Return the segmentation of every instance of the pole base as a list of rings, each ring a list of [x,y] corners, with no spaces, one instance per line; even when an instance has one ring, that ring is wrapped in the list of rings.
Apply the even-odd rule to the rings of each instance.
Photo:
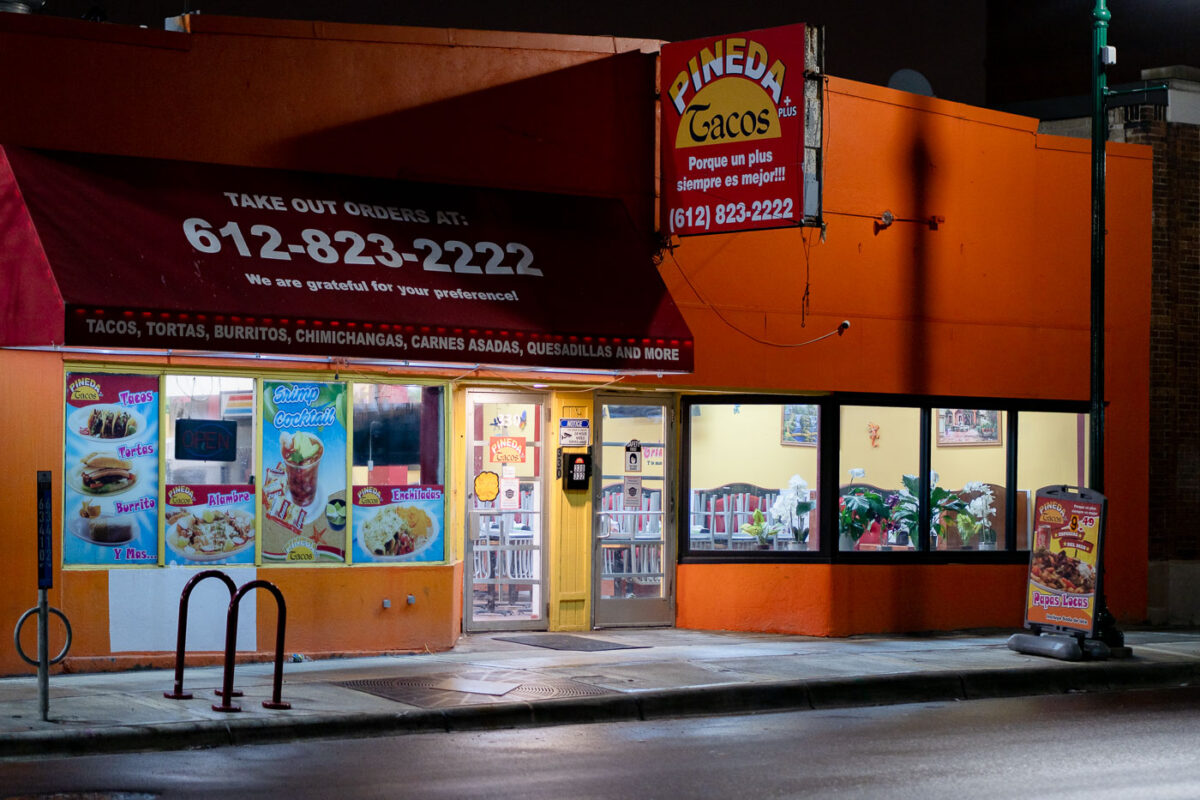
[[[262,706],[265,708],[275,710],[287,710],[291,709],[291,704],[287,702],[262,701]]]
[[[224,705],[212,704],[211,708],[215,711],[229,713],[242,711],[241,707],[236,705]]]
[[[188,692],[173,691],[171,692],[164,692],[163,696],[168,699],[181,700],[188,700],[193,698],[193,694]]]

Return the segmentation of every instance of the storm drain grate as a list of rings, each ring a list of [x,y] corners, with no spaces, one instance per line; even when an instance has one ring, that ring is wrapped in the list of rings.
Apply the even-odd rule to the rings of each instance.
[[[487,670],[458,673],[452,676],[442,675],[355,680],[339,683],[340,686],[409,705],[432,709],[496,703],[578,698],[614,694],[608,690],[566,679],[540,678],[519,670]],[[446,687],[458,685],[464,688],[473,688],[473,683],[482,691],[464,691]]]

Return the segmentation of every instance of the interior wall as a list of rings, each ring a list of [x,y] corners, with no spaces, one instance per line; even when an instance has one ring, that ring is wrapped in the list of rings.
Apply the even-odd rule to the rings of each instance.
[[[817,447],[782,445],[782,408],[778,405],[739,404],[699,405],[700,413],[691,417],[691,461],[690,466],[691,486],[696,489],[714,488],[730,483],[748,483],[765,488],[779,489],[786,488],[791,477],[798,474],[806,480],[813,490],[817,485]]]

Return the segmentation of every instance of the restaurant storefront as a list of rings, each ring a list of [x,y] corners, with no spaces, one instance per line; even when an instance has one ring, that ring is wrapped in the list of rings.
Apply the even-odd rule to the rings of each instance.
[[[23,97],[29,116],[0,120],[0,270],[0,413],[11,438],[1,499],[10,510],[0,624],[32,604],[34,470],[54,472],[56,569],[51,601],[73,620],[72,670],[170,663],[180,587],[201,567],[274,582],[288,601],[288,652],[322,655],[449,649],[463,630],[583,630],[624,624],[828,634],[1020,624],[1030,492],[1047,483],[1081,483],[1087,366],[1086,152],[1070,141],[1037,135],[1034,121],[823,76],[823,226],[663,239],[655,235],[654,110],[633,102],[654,82],[655,44],[492,33],[377,29],[190,17],[186,33],[124,31],[65,20],[0,20],[0,62],[46,47],[116,73],[132,51],[182,84],[214,87],[185,99],[145,87],[170,113],[106,92],[86,98],[53,70]],[[1149,155],[1124,145],[1110,152],[1110,293],[1122,310],[1110,316],[1109,455],[1119,477],[1110,488],[1108,603],[1121,620],[1144,616]],[[197,590],[188,645],[201,661],[221,649],[224,603]],[[519,109],[537,147],[486,113],[462,146],[445,135],[467,109]],[[242,609],[239,650],[263,658],[274,639],[274,611]],[[273,58],[299,65],[328,48],[347,56],[317,75],[272,72]],[[306,119],[288,101],[321,84],[321,120]],[[362,72],[396,78],[371,101],[352,91]],[[263,66],[253,93],[228,77],[245,58]],[[888,513],[854,519],[844,508],[875,499]],[[16,657],[2,656],[0,672],[20,670]]]

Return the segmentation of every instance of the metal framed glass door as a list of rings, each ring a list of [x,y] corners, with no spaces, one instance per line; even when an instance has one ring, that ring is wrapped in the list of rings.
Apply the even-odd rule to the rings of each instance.
[[[593,471],[593,610],[593,620],[595,627],[672,625],[674,621],[674,578],[675,544],[671,468],[674,458],[671,407],[657,400],[598,396],[595,417],[599,422],[595,439],[601,444]]]
[[[467,393],[467,454],[464,628],[469,631],[529,629],[544,630],[547,626],[544,535],[545,468],[543,438],[544,397],[540,395],[475,391]]]

